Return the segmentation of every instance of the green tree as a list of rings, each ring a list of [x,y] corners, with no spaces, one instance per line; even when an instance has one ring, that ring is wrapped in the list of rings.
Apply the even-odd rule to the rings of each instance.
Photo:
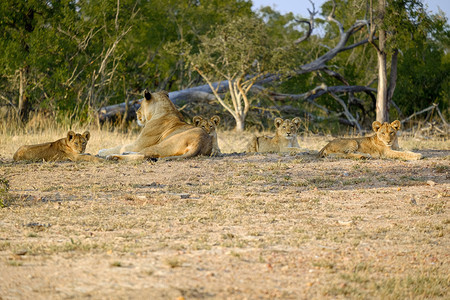
[[[377,121],[384,122],[389,121],[389,106],[395,90],[397,77],[397,68],[399,49],[404,48],[416,40],[426,39],[427,35],[434,29],[436,25],[425,9],[422,1],[416,0],[377,0],[376,5],[370,0],[370,24],[369,40],[376,51],[378,60],[378,77],[376,109],[376,117]],[[388,69],[387,64],[389,55],[391,56],[390,76],[388,84]]]
[[[63,56],[61,49],[61,45],[52,21],[57,22],[62,14],[66,13],[70,14],[75,11],[73,3],[66,1],[55,2],[34,0],[26,1],[5,0],[0,3],[0,46],[3,50],[0,54],[0,68],[2,91],[1,98],[15,107],[20,118],[25,118],[30,98],[39,97],[37,90],[42,90],[45,72],[51,72],[53,67],[60,61]]]
[[[228,24],[215,28],[211,32],[200,37],[201,42],[198,53],[191,53],[186,57],[192,66],[203,78],[209,85],[219,103],[232,115],[236,122],[236,131],[243,131],[246,117],[250,108],[251,100],[249,96],[250,89],[256,81],[268,74],[279,70],[280,63],[278,59],[284,50],[276,46],[270,38],[264,23],[258,19],[245,17],[231,19]],[[223,99],[217,92],[218,88],[213,88],[213,80],[225,80],[224,84],[228,85],[230,99]]]
[[[393,99],[398,106],[402,108],[401,112],[406,116],[410,115],[416,111],[426,108],[434,103],[438,103],[441,109],[449,108],[450,90],[450,54],[446,55],[443,50],[433,43],[429,42],[419,47],[412,47],[403,52],[399,59],[397,88]]]

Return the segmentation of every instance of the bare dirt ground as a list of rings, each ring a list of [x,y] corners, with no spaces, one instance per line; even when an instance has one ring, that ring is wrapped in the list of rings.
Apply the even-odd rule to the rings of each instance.
[[[11,159],[15,147],[4,147],[0,155],[0,179],[9,182],[10,191],[0,194],[7,206],[0,209],[0,299],[54,299],[58,298],[128,299],[275,299],[378,298],[389,299],[450,298],[450,240],[448,204],[450,197],[450,150],[447,142],[425,143],[407,146],[424,154],[425,158],[419,161],[378,160],[316,159],[313,151],[294,155],[264,154],[226,154],[222,157],[212,158],[201,157],[182,161],[161,161],[154,163],[14,163]],[[303,140],[300,145],[316,151],[327,142],[323,137],[314,144],[309,140]],[[232,139],[220,141],[219,145],[231,152]],[[94,153],[102,146],[98,143],[89,149]]]

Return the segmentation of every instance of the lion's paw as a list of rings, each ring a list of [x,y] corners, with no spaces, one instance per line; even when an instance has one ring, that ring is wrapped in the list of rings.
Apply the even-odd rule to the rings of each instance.
[[[116,161],[120,160],[120,156],[118,155],[107,155],[106,158],[106,160],[115,161]]]

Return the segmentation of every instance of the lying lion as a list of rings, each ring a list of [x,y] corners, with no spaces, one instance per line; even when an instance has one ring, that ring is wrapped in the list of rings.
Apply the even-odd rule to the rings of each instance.
[[[193,122],[194,126],[201,128],[207,132],[208,134],[212,139],[212,149],[211,156],[216,156],[221,154],[221,152],[218,145],[217,134],[216,130],[218,125],[220,122],[220,117],[216,115],[215,115],[208,120],[200,116],[196,116],[193,118]]]
[[[355,158],[359,159],[366,158],[394,158],[408,160],[419,160],[422,156],[421,154],[408,151],[399,151],[397,132],[401,126],[401,122],[397,120],[389,124],[386,122],[382,124],[377,121],[373,122],[372,127],[376,134],[371,136],[359,138],[338,138],[330,142],[320,150],[318,156],[320,157],[324,157],[330,154],[339,154],[344,157],[349,158]]]
[[[299,150],[299,145],[297,139],[297,134],[300,124],[300,118],[297,117],[291,120],[288,119],[284,120],[281,118],[277,118],[273,121],[276,128],[276,132],[274,137],[260,136],[262,137],[254,137],[251,141],[247,148],[247,152],[287,152]]]
[[[90,138],[90,134],[88,130],[82,134],[79,134],[69,130],[66,137],[53,142],[44,143],[42,144],[21,146],[15,153],[13,157],[14,161],[24,160],[43,161],[100,161],[100,158],[87,154],[83,154],[86,148],[87,143]]]
[[[211,155],[213,142],[211,137],[203,130],[187,123],[183,121],[180,113],[168,97],[168,93],[164,91],[152,93],[145,90],[143,99],[140,107],[137,112],[138,122],[144,125],[142,130],[137,138],[133,143],[126,145],[120,145],[113,148],[99,150],[98,155],[109,159],[120,160],[141,160],[155,158],[186,158],[198,155]]]

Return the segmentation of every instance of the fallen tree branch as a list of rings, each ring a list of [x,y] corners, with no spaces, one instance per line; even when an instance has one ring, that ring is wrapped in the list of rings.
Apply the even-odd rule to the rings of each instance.
[[[360,134],[362,134],[362,130],[361,126],[356,119],[350,112],[344,101],[342,99],[332,92],[329,92],[330,95],[343,107],[344,111],[343,113],[350,123],[354,126],[356,126]]]
[[[408,117],[402,120],[401,121],[402,124],[408,121],[414,117],[418,115],[434,109],[438,106],[437,105],[435,102],[433,105],[418,112],[414,113]]]
[[[302,100],[312,105],[321,110],[326,114],[330,114],[330,111],[326,107],[322,106],[314,101],[313,100],[329,92],[336,93],[352,93],[363,92],[371,94],[377,90],[373,88],[362,86],[334,86],[328,87],[323,84],[306,93],[298,94],[284,94],[273,92],[259,85],[253,85],[252,90],[256,92],[261,92],[266,94],[273,99],[277,101],[292,100]],[[180,106],[189,102],[211,102],[216,101],[216,97],[210,93],[210,86],[200,86],[179,91],[170,92],[169,97],[175,105]],[[126,105],[124,102],[119,104],[103,107],[98,112],[100,122],[103,122],[117,116],[124,114]],[[139,108],[141,99],[137,99],[129,104],[129,116],[131,119],[135,117],[135,111]],[[213,88],[217,89],[217,93],[223,93],[228,90],[224,83],[228,81],[223,81],[218,83],[213,83]]]

